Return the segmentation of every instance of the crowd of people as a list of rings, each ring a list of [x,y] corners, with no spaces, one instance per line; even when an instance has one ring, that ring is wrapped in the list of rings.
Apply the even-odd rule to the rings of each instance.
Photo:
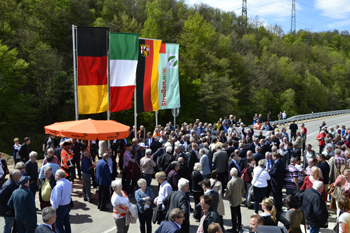
[[[111,141],[95,141],[89,142],[63,138],[59,141],[51,134],[43,144],[44,159],[43,166],[39,169],[37,161],[38,153],[30,149],[30,137],[25,138],[21,146],[18,138],[14,138],[13,153],[15,167],[10,173],[5,161],[1,160],[0,216],[5,220],[4,232],[55,232],[59,233],[71,232],[69,213],[74,204],[71,198],[72,189],[76,179],[83,180],[82,192],[83,200],[89,202],[95,201],[91,194],[91,187],[98,188],[98,210],[109,211],[107,205],[111,202],[117,231],[127,233],[130,225],[138,219],[141,233],[152,233],[152,222],[160,225],[155,232],[162,233],[179,232],[186,233],[190,232],[190,215],[199,222],[197,233],[210,232],[243,232],[241,208],[242,204],[250,208],[252,201],[255,214],[251,216],[249,231],[258,233],[258,225],[277,226],[279,221],[290,232],[301,232],[301,223],[313,233],[328,226],[327,201],[337,212],[339,227],[344,232],[349,232],[350,214],[349,190],[350,176],[350,130],[345,127],[328,127],[323,121],[316,139],[319,145],[319,154],[313,150],[311,144],[307,144],[307,130],[304,124],[298,126],[294,121],[289,125],[290,135],[286,127],[278,127],[268,121],[262,125],[261,115],[254,116],[252,126],[246,126],[232,115],[219,120],[216,124],[201,123],[198,118],[193,124],[184,123],[180,126],[173,126],[171,121],[165,127],[156,126],[154,130],[147,132],[142,125],[139,130],[131,130],[129,138]],[[37,227],[37,212],[40,208],[43,214],[44,227]],[[231,218],[231,229],[223,229],[223,217]],[[230,203],[230,215],[225,213],[224,198]],[[36,206],[35,195],[39,195],[40,206]],[[151,185],[153,177],[158,184],[158,188]],[[9,178],[6,182],[4,177],[9,173]],[[283,199],[284,187],[286,191]]]

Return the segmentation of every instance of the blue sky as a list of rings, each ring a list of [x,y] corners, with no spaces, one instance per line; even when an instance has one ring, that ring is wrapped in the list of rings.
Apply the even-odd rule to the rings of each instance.
[[[301,29],[307,29],[314,32],[327,31],[336,29],[340,32],[347,29],[350,33],[350,0],[300,0],[296,2],[296,27],[297,31]],[[285,33],[290,32],[291,22],[291,10],[292,0],[247,0],[248,8],[248,17],[253,18],[256,16],[266,24],[271,25],[277,24],[282,27]],[[242,0],[184,0],[188,5],[204,3],[222,10],[229,11],[233,11],[237,14],[241,15]]]

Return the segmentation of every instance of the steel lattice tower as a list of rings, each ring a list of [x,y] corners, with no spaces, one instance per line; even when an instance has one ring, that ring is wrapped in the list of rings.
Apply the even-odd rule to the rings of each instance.
[[[292,4],[291,19],[291,29],[290,34],[295,34],[296,32],[296,15],[295,4],[295,0],[292,0]]]
[[[247,0],[242,0],[242,12],[243,24],[246,29],[247,26]]]

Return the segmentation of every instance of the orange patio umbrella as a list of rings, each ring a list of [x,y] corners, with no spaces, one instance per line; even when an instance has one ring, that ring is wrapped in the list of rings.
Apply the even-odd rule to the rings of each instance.
[[[97,138],[100,140],[107,140],[122,139],[128,137],[130,131],[130,127],[117,122],[113,120],[96,120],[88,119],[84,120],[61,122],[52,124],[44,127],[46,132],[44,133],[61,137],[73,138],[87,140],[96,140]]]

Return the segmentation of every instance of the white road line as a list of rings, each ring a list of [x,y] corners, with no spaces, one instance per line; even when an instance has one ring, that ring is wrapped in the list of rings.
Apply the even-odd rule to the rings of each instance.
[[[104,233],[108,233],[114,231],[116,228],[116,226],[108,230],[103,232]]]

